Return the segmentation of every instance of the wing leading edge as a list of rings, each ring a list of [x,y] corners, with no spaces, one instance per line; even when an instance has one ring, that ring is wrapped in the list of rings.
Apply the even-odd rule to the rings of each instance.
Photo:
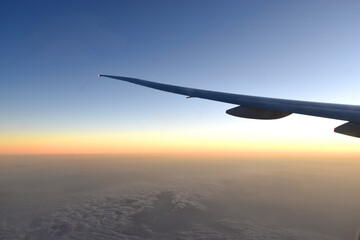
[[[139,85],[159,90],[187,96],[188,97],[195,97],[238,105],[240,106],[225,111],[229,114],[235,116],[256,119],[278,119],[289,115],[293,113],[314,116],[347,121],[349,122],[335,128],[334,132],[356,137],[360,137],[360,110],[359,106],[351,105],[338,104],[302,101],[281,99],[245,95],[212,91],[178,86],[159,83],[133,78],[119,76],[105,75],[97,75],[100,77],[106,77],[128,82]]]

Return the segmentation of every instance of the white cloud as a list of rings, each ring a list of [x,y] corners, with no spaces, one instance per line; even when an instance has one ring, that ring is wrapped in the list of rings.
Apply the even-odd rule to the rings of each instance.
[[[249,239],[269,240],[275,239],[279,240],[284,239],[290,240],[309,239],[335,240],[335,239],[317,234],[283,228],[276,229],[264,226],[260,223],[238,218],[231,218],[224,216],[214,193],[219,190],[220,185],[198,181],[190,180],[179,182],[168,182],[162,185],[153,185],[149,184],[139,185],[106,195],[94,195],[84,196],[49,214],[38,219],[34,219],[31,225],[17,229],[4,223],[0,224],[0,233],[4,238],[15,239],[137,239]]]

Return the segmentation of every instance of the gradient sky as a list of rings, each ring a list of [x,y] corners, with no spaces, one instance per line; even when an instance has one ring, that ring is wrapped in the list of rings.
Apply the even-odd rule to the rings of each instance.
[[[180,96],[144,88],[114,80],[97,78],[97,73],[135,77],[171,84],[220,91],[280,98],[352,104],[360,104],[360,1],[0,1],[0,72],[0,154],[59,153],[147,153],[251,154],[266,156],[270,153],[285,154],[323,154],[360,156],[359,139],[333,133],[333,128],[343,123],[342,121],[295,115],[275,121],[262,121],[237,118],[224,114],[232,105]]]

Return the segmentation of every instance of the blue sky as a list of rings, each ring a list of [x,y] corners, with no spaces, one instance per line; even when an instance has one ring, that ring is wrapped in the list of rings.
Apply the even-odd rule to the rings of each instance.
[[[353,104],[360,104],[360,1],[1,1],[0,6],[0,64],[1,68],[0,89],[0,107],[2,114],[0,121],[0,132],[9,134],[66,132],[80,134],[88,132],[153,132],[168,133],[167,137],[177,136],[171,132],[191,132],[197,129],[204,129],[200,134],[212,136],[211,131],[232,134],[233,127],[241,130],[245,137],[252,136],[256,139],[269,139],[275,134],[296,142],[296,138],[326,140],[344,143],[354,141],[331,132],[341,121],[292,116],[277,123],[262,123],[227,116],[224,111],[233,105],[194,99],[163,93],[108,79],[100,79],[96,77],[98,73],[136,77],[166,83],[220,91],[283,98]],[[303,134],[310,128],[310,134]],[[219,142],[225,136],[219,135]]]

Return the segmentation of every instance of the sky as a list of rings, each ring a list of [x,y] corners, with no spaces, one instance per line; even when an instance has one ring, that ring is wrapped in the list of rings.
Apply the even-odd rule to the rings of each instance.
[[[342,121],[295,115],[274,121],[262,121],[237,118],[225,114],[233,105],[197,99],[187,99],[183,96],[153,90],[110,79],[98,78],[97,73],[134,77],[164,83],[232,93],[301,100],[351,104],[360,105],[360,27],[360,1],[110,1],[0,1],[0,70],[0,154],[34,154],[115,153],[157,154],[238,155],[250,157],[289,156],[338,156],[356,158],[360,156],[359,139],[333,133],[334,128],[343,123]]]

